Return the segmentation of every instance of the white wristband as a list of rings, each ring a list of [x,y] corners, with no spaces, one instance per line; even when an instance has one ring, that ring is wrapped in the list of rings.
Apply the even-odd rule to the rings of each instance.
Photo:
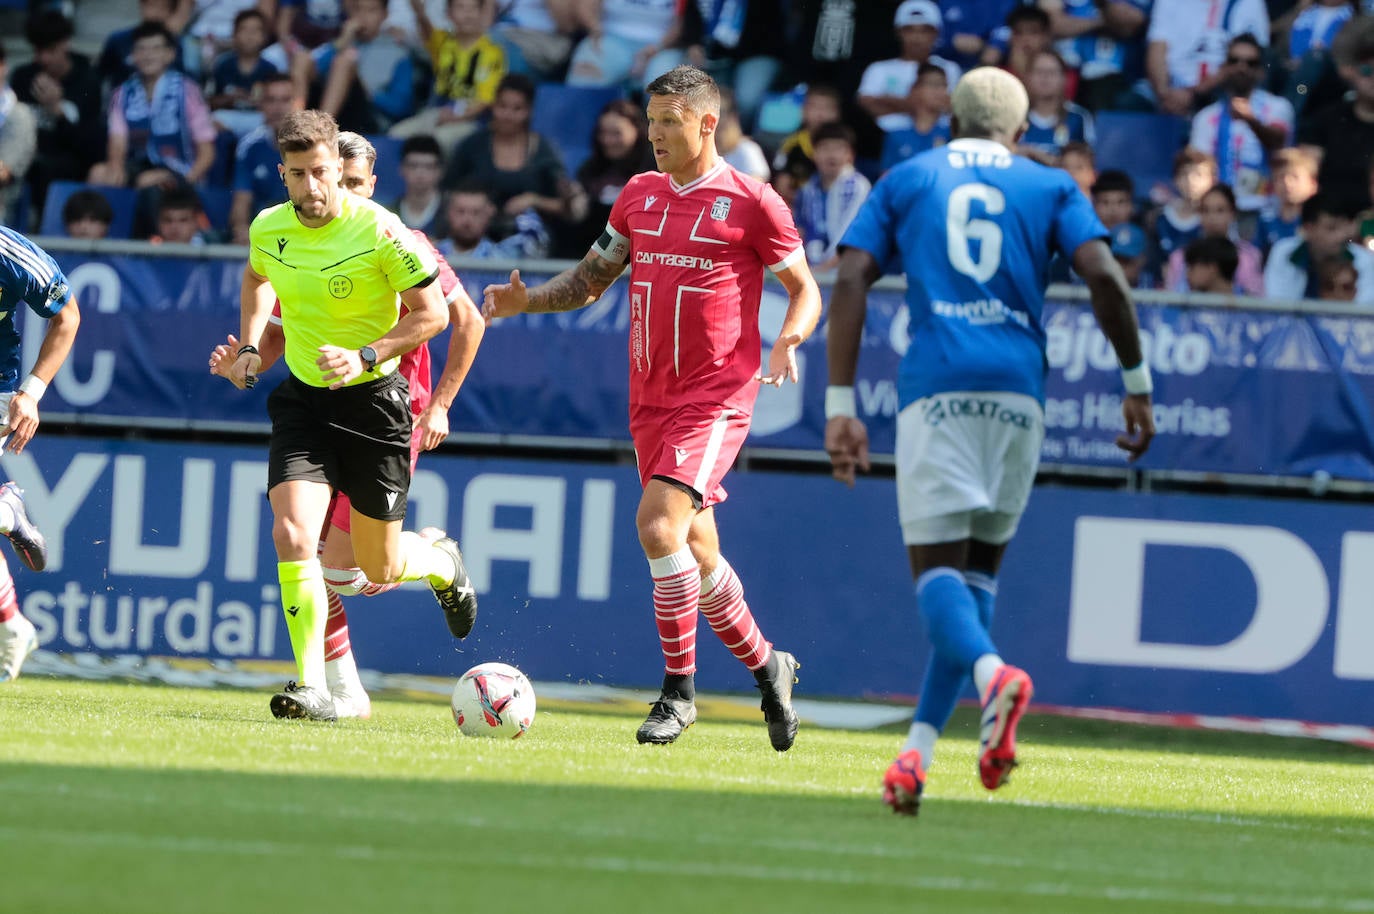
[[[21,384],[17,390],[23,392],[33,398],[35,402],[40,402],[47,388],[48,384],[34,374],[29,374]]]
[[[837,417],[845,417],[852,418],[856,417],[856,401],[853,386],[845,386],[831,385],[826,388],[825,405],[825,416],[827,420]]]
[[[1132,395],[1149,395],[1153,389],[1152,378],[1148,363],[1142,361],[1139,365],[1130,369],[1123,368],[1121,372],[1126,392]]]

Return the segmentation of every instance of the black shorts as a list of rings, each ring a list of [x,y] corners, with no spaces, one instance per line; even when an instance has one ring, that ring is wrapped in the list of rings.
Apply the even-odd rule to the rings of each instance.
[[[410,452],[412,421],[407,380],[397,371],[378,380],[334,390],[307,385],[291,374],[268,397],[267,406],[272,425],[268,473],[268,489],[291,479],[323,482],[348,496],[354,509],[365,516],[387,521],[404,519],[411,473]]]

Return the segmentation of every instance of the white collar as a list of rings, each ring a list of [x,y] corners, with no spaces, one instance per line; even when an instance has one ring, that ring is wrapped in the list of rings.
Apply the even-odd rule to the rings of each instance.
[[[965,137],[952,140],[945,148],[954,151],[977,153],[985,153],[997,155],[1010,155],[1011,151],[1000,143],[984,138]]]
[[[682,194],[693,189],[709,180],[725,168],[726,164],[723,158],[718,158],[716,163],[706,172],[686,184],[679,185],[672,176],[668,175],[670,187],[675,193]]]

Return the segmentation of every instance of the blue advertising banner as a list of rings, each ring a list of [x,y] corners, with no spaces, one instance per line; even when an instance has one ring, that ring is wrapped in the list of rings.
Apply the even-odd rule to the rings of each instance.
[[[1159,712],[1255,716],[1370,725],[1374,720],[1374,527],[1365,508],[1307,502],[1185,496],[1135,496],[1093,490],[1041,487],[1004,562],[994,635],[1004,656],[1032,672],[1039,700],[1052,704]],[[50,545],[49,571],[37,575],[15,568],[20,601],[48,650],[125,655],[182,655],[239,660],[290,657],[279,607],[262,448],[40,437],[23,455],[3,457],[4,470],[21,485]],[[410,586],[383,596],[348,600],[352,641],[360,665],[386,672],[456,676],[478,661],[511,661],[536,679],[656,688],[662,669],[645,564],[633,529],[639,486],[632,467],[425,456],[414,482],[407,526],[440,525],[459,537],[482,604],[477,630],[463,643],[453,641],[427,588]],[[718,513],[725,553],[741,574],[753,612],[766,636],[802,659],[801,691],[810,696],[912,696],[928,654],[899,536],[891,481],[862,480],[852,492],[824,476],[753,472],[731,477],[731,497]],[[749,691],[753,681],[702,626],[699,681],[705,690]]]
[[[1338,477],[1374,482],[1374,426],[1369,407],[1374,390],[1374,316],[1326,316],[1217,308],[1145,305],[1140,308],[1145,350],[1156,381],[1155,416],[1160,435],[1141,465],[1144,469],[1305,476],[1322,469]],[[60,254],[85,316],[73,357],[54,383],[45,411],[106,423],[126,420],[189,427],[239,423],[263,425],[266,384],[244,394],[207,372],[208,351],[237,328],[240,261]],[[455,432],[627,440],[626,285],[622,281],[589,308],[565,314],[519,316],[492,325],[450,419]],[[1112,443],[1120,428],[1121,383],[1114,356],[1085,303],[1051,298],[1044,315],[1048,335],[1047,434],[1042,455],[1048,462],[1088,466],[1123,466],[1125,457]],[[896,365],[907,344],[907,314],[899,291],[882,289],[872,292],[856,394],[876,454],[892,452],[897,406]],[[823,442],[824,333],[817,333],[798,353],[803,383],[760,392],[750,442],[754,447],[820,451]],[[788,304],[780,289],[769,288],[763,301],[764,344],[770,346]],[[25,354],[31,363],[41,342],[41,321],[25,320]],[[464,279],[474,297],[502,274],[464,271]],[[447,333],[430,344],[440,365],[447,345]],[[530,285],[548,277],[530,273]]]

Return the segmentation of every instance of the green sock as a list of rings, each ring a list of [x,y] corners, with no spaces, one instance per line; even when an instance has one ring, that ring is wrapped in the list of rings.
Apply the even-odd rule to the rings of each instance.
[[[327,593],[321,565],[317,557],[303,561],[278,562],[278,571],[282,603],[291,643],[298,669],[298,683],[328,691],[325,673],[325,630],[327,618]]]
[[[400,547],[405,564],[397,581],[412,581],[425,580],[433,586],[443,588],[453,583],[455,568],[451,557],[414,532],[404,531],[400,534]]]

